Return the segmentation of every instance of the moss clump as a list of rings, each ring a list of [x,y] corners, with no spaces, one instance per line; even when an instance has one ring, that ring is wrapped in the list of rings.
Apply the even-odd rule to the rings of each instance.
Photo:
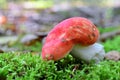
[[[85,63],[78,60],[76,60],[70,55],[69,55],[63,59],[62,59],[59,61],[53,62],[55,61],[45,61],[41,60],[40,56],[36,55],[31,55],[31,53],[27,53],[18,55],[17,54],[9,53],[3,53],[5,54],[0,54],[0,79],[5,80],[14,80],[12,79],[19,80],[107,80],[119,80],[120,78],[119,74],[120,70],[119,68],[120,64],[120,61],[116,62],[112,61],[104,61],[97,65],[93,64],[85,64]]]
[[[116,36],[112,39],[109,39],[105,42],[103,44],[106,51],[107,52],[113,50],[115,50],[120,51],[120,36]]]

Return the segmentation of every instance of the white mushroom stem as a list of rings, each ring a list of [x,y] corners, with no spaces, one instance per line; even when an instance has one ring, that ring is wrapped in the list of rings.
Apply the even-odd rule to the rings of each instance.
[[[75,45],[72,50],[71,53],[73,56],[74,57],[85,61],[86,62],[90,63],[92,61],[96,62],[94,63],[99,63],[100,61],[104,59],[105,53],[104,48],[101,44],[97,43],[94,44],[86,47],[83,47],[79,45]]]

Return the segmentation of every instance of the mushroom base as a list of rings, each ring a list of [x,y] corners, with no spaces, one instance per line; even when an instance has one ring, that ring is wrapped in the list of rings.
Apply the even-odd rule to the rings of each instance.
[[[104,48],[101,44],[97,43],[94,44],[86,47],[83,47],[79,45],[75,45],[72,50],[71,53],[72,56],[78,59],[80,59],[88,63],[90,63],[92,61],[96,62],[94,63],[99,63],[100,61],[104,59],[105,53]]]

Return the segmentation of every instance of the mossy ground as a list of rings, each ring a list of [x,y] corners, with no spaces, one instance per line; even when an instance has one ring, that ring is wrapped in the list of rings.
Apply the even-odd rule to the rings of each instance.
[[[86,64],[84,63],[73,59],[70,55],[66,57],[67,58],[61,60],[57,62],[49,61],[48,62],[42,61],[40,57],[36,55],[34,56],[29,53],[18,55],[11,53],[5,53],[7,54],[0,55],[0,79],[3,80],[7,79],[8,80],[14,80],[12,79],[19,80],[119,80],[120,78],[120,70],[119,65],[120,67],[120,61],[117,62],[113,61],[107,61],[105,60],[101,62],[102,63],[95,65],[97,64]]]
[[[38,43],[33,46],[28,47],[20,45],[19,44],[19,48],[21,48],[21,50],[32,50],[32,52],[13,52],[9,52],[1,54],[0,55],[0,80],[120,80],[120,61],[115,62],[115,61],[108,60],[104,60],[98,64],[87,64],[79,60],[74,59],[71,55],[66,56],[65,58],[55,62],[53,61],[45,61],[41,60],[40,53],[41,49],[41,45],[42,44]],[[117,36],[113,38],[115,39],[109,40],[105,41],[107,42],[102,43],[104,46],[106,52],[113,50],[117,50],[120,51],[120,36]],[[33,52],[39,52],[38,55],[33,55]]]

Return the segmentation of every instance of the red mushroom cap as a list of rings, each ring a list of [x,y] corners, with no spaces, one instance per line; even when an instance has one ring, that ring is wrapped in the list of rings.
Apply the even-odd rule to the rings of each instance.
[[[79,17],[72,17],[74,18],[70,18],[63,21],[57,25],[56,25],[54,29],[52,30],[51,31],[48,35],[47,39],[46,37],[46,42],[49,42],[51,40],[60,39],[62,38],[68,41],[70,41],[68,40],[75,42],[73,43],[78,43],[82,45],[90,45],[96,42],[99,36],[99,32],[95,25],[89,20],[85,18]]]
[[[79,17],[72,17],[74,18],[70,18],[63,21],[54,27],[47,36],[46,39],[45,43],[42,49],[42,58],[45,59],[45,58],[49,60],[58,60],[64,57],[65,54],[67,54],[75,44],[79,44],[83,46],[87,46],[92,44],[96,42],[98,38],[99,34],[99,32],[95,25],[92,22],[85,18]],[[51,58],[47,57],[50,56],[49,55],[53,57]]]
[[[69,54],[69,52],[72,48],[74,44],[70,41],[62,41],[58,39],[57,40],[53,40],[45,44],[44,45],[42,49],[42,58],[45,60],[55,60],[55,61],[60,59],[64,57],[68,52]]]

